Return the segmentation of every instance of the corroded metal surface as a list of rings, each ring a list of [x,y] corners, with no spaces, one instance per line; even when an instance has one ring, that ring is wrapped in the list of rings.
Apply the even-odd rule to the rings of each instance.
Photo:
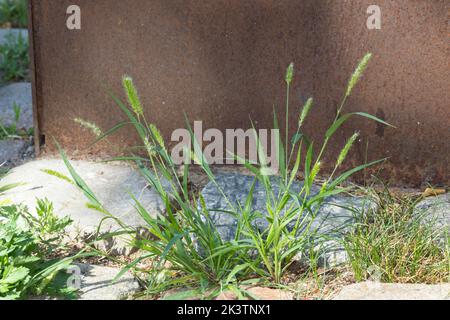
[[[106,143],[89,150],[85,149],[92,136],[72,121],[77,117],[92,120],[105,129],[111,127],[121,119],[120,113],[106,93],[105,86],[120,94],[120,81],[123,74],[133,75],[148,115],[169,138],[173,129],[184,127],[184,110],[191,120],[204,120],[205,127],[226,128],[249,128],[249,116],[261,127],[271,127],[273,105],[282,112],[284,92],[283,77],[286,66],[292,61],[296,62],[297,73],[292,96],[292,117],[296,117],[301,104],[310,96],[315,97],[316,105],[306,131],[319,140],[333,117],[350,75],[359,59],[369,50],[375,54],[363,80],[347,104],[347,111],[366,111],[385,119],[398,127],[394,130],[358,118],[347,125],[331,146],[331,153],[337,154],[347,138],[354,130],[361,130],[362,138],[352,155],[352,164],[390,156],[382,174],[398,183],[411,184],[432,183],[449,184],[450,128],[447,15],[447,0],[423,1],[419,0],[377,1],[382,10],[382,30],[370,30],[366,27],[368,0],[329,1],[300,0],[119,0],[32,0],[32,29],[35,70],[35,108],[40,134],[46,137],[46,150],[54,150],[50,137],[54,136],[68,150],[75,154],[112,153],[111,147]],[[66,8],[73,3],[81,7],[82,29],[70,31],[66,27]],[[122,130],[112,142],[134,143],[135,137],[130,130]]]

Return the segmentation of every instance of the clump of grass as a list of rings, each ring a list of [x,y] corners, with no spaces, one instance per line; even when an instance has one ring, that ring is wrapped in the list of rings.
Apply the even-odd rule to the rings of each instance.
[[[294,64],[289,65],[285,76],[287,90],[286,113],[286,136],[284,142],[278,134],[278,150],[277,159],[280,166],[278,183],[279,191],[274,191],[272,179],[266,174],[270,171],[255,127],[253,127],[258,147],[259,163],[254,164],[233,155],[235,159],[254,174],[254,184],[244,203],[233,203],[219,186],[211,169],[203,155],[188,120],[187,125],[190,132],[194,151],[188,149],[185,156],[200,166],[210,181],[216,185],[229,206],[226,212],[236,218],[238,227],[232,241],[224,241],[213,222],[210,211],[203,198],[192,194],[189,185],[190,160],[183,166],[180,178],[178,167],[174,163],[156,126],[147,122],[133,80],[127,76],[122,79],[128,105],[110,94],[126,117],[125,125],[132,125],[142,141],[142,146],[133,149],[147,154],[147,159],[133,154],[126,158],[136,166],[148,183],[159,195],[165,206],[166,214],[154,218],[134,196],[135,208],[147,224],[146,231],[152,236],[151,240],[136,236],[132,244],[144,254],[123,269],[119,276],[129,269],[141,270],[137,266],[147,258],[155,261],[148,280],[148,292],[155,293],[173,287],[193,287],[195,291],[214,297],[224,290],[231,290],[241,297],[246,294],[238,289],[259,281],[279,285],[283,284],[283,277],[299,254],[309,262],[309,269],[313,272],[317,258],[316,245],[321,240],[317,230],[312,229],[312,224],[323,202],[327,197],[348,191],[338,186],[353,174],[378,163],[382,160],[354,168],[335,177],[336,169],[323,186],[319,194],[312,194],[312,186],[316,183],[323,161],[322,156],[335,132],[355,114],[388,125],[384,121],[365,113],[342,114],[345,102],[371,57],[370,53],[363,60],[349,83],[349,88],[334,121],[328,130],[320,151],[316,153],[315,146],[305,134],[302,127],[313,106],[313,100],[309,98],[296,121],[296,135],[290,139],[288,132],[289,127],[290,89],[294,76]],[[75,183],[85,194],[94,208],[114,219],[114,213],[108,212],[73,168],[62,150],[60,151]],[[254,187],[257,182],[265,187],[267,216],[253,210]],[[354,135],[335,161],[337,168],[343,163],[357,136]],[[305,177],[305,182],[300,192],[294,192],[292,186],[297,175],[302,169]],[[95,141],[100,141],[125,126],[119,124]],[[266,219],[268,227],[262,230],[256,227],[256,219]],[[274,111],[274,129],[280,128]],[[126,232],[136,234],[132,227],[124,226]],[[170,272],[166,269],[169,262]]]
[[[371,191],[378,202],[378,209],[368,211],[356,217],[356,229],[346,236],[344,244],[349,257],[349,261],[357,280],[362,281],[376,277],[378,281],[389,283],[438,283],[450,281],[450,243],[448,235],[445,239],[445,231],[436,227],[432,217],[428,217],[414,208],[420,199],[414,199],[410,196],[403,196],[393,195],[386,187],[382,192]]]
[[[17,37],[12,33],[7,35],[6,42],[2,45],[0,45],[0,73],[2,76],[2,81],[7,82],[29,80],[29,69],[30,61],[28,52],[29,48],[28,43],[20,32]]]
[[[0,26],[10,28],[26,28],[28,24],[27,4],[28,0],[2,0],[0,3]]]

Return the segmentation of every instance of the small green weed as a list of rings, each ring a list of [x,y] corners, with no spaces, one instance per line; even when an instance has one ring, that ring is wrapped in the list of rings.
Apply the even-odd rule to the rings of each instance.
[[[7,40],[4,44],[0,45],[0,72],[3,82],[22,81],[29,81],[29,65],[30,67],[29,48],[28,43],[21,33],[17,36],[11,34],[7,35]]]
[[[33,226],[33,229],[35,233],[39,238],[41,242],[52,242],[60,238],[60,233],[68,226],[73,222],[69,217],[58,218],[54,213],[53,203],[46,199],[37,199],[36,212],[37,216],[33,216],[33,215],[26,211],[23,214],[29,224]]]
[[[27,0],[2,0],[0,3],[0,26],[10,28],[26,28],[28,24]]]
[[[48,201],[39,201],[38,210],[47,212],[41,214],[38,221],[30,220],[26,223],[23,219],[30,216],[27,208],[20,205],[0,206],[0,300],[4,299],[8,300],[23,299],[31,295],[44,295],[48,294],[68,297],[75,291],[65,286],[55,286],[55,280],[60,272],[68,268],[72,262],[72,258],[62,259],[47,259],[47,255],[60,245],[60,236],[70,221],[57,221],[52,214]],[[43,221],[53,222],[53,229],[42,228]],[[42,237],[46,238],[45,242]]]

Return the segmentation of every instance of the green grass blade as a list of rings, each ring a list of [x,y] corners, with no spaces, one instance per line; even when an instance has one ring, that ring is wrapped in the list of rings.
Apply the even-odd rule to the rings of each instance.
[[[378,160],[370,163],[359,166],[348,171],[347,171],[340,176],[336,179],[329,185],[329,189],[333,189],[334,188],[343,182],[356,173],[370,167],[383,162],[387,160],[389,158],[385,158],[385,159]]]
[[[127,125],[131,124],[133,123],[126,121],[128,122],[122,122],[116,125],[110,129],[103,133],[92,142],[88,147],[89,148],[100,142],[113,134],[117,131],[126,126]]]
[[[71,164],[66,155],[64,151],[56,140],[55,138],[54,141],[64,162],[72,177],[76,185],[85,195],[93,204],[97,206],[102,207],[101,203],[99,201],[96,197],[94,193],[77,173]]]
[[[276,151],[277,160],[279,164],[280,175],[285,178],[287,177],[287,169],[286,162],[285,147],[281,138],[280,134],[277,134],[277,140],[276,138],[277,148],[277,153]],[[280,131],[277,115],[274,107],[273,113],[274,121],[274,129]],[[286,149],[288,148],[287,145],[288,142],[286,140]]]
[[[364,117],[382,124],[391,127],[395,128],[396,127],[382,120],[377,117],[364,112],[354,112],[356,113],[351,113],[343,115],[327,130],[326,135],[327,138],[331,138],[337,130],[338,129],[347,121],[353,116],[359,116]]]

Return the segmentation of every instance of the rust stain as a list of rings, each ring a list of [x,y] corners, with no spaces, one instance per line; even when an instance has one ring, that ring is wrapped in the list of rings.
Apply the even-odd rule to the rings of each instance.
[[[203,120],[206,128],[249,128],[249,116],[262,127],[272,127],[272,108],[274,103],[282,114],[284,99],[283,75],[287,65],[292,61],[296,64],[297,74],[291,99],[299,108],[292,108],[292,118],[296,117],[302,101],[311,96],[315,97],[316,105],[306,129],[315,140],[321,140],[357,62],[367,51],[374,52],[374,57],[364,77],[345,107],[347,112],[362,111],[378,115],[395,125],[398,129],[386,128],[362,119],[356,119],[344,127],[342,134],[332,144],[328,159],[331,164],[348,136],[357,130],[361,131],[363,141],[369,140],[369,153],[354,152],[349,163],[359,164],[367,160],[390,157],[382,174],[398,183],[419,185],[427,182],[445,185],[450,184],[449,162],[450,154],[450,98],[448,64],[447,1],[378,0],[383,16],[382,30],[368,30],[366,26],[366,9],[373,1],[295,0],[217,0],[213,1],[187,0],[125,0],[113,2],[109,0],[31,0],[32,35],[34,70],[34,100],[38,135],[57,138],[67,151],[81,156],[112,153],[108,144],[101,144],[92,149],[84,149],[92,139],[89,133],[80,129],[72,119],[79,117],[96,122],[102,129],[108,129],[123,118],[104,90],[105,85],[120,95],[120,80],[123,74],[132,74],[139,89],[146,112],[168,138],[174,129],[184,127],[183,110],[193,120]],[[72,4],[80,5],[82,12],[82,30],[70,31],[65,28],[66,8]],[[111,142],[134,144],[138,138],[125,129]],[[55,150],[48,137],[45,149],[50,152]]]
[[[380,137],[380,138],[384,137],[386,126],[380,123],[377,123],[376,126],[376,135]],[[386,115],[382,109],[378,109],[376,116],[380,119],[386,122],[387,121],[386,116]]]

